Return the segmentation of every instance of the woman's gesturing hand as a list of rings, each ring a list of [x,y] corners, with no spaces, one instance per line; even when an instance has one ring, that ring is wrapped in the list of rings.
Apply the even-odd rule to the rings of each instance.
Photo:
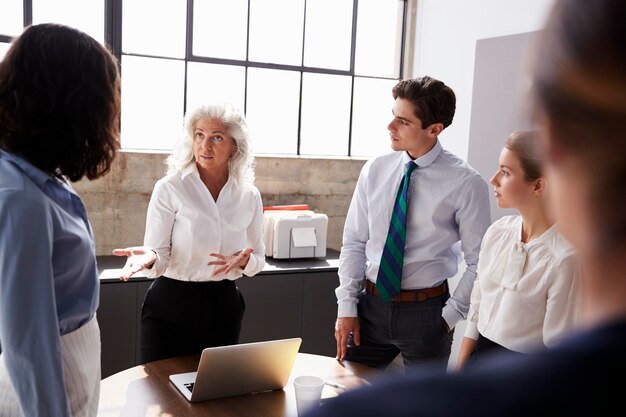
[[[247,248],[230,255],[224,255],[217,253],[210,253],[209,255],[218,259],[208,262],[208,265],[213,265],[217,266],[214,271],[214,275],[217,274],[222,273],[226,274],[232,270],[237,267],[244,269],[246,266],[253,250],[252,248]]]
[[[126,281],[134,274],[144,269],[152,267],[157,258],[156,253],[152,250],[150,248],[141,246],[142,247],[131,247],[120,249],[115,249],[111,252],[117,256],[128,256],[127,261],[119,278],[124,281]]]

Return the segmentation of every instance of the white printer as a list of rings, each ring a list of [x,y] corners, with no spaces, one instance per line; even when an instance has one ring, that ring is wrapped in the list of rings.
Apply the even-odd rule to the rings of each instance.
[[[272,206],[264,208],[263,227],[263,234],[266,251],[265,255],[277,259],[318,258],[326,256],[326,248],[328,219],[327,215],[313,212],[305,205],[292,206]]]

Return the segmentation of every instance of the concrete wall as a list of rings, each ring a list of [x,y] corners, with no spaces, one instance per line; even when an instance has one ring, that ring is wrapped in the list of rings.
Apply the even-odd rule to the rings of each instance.
[[[165,172],[165,153],[120,152],[113,164],[112,171],[102,178],[91,182],[84,180],[73,185],[84,201],[95,233],[97,255],[109,255],[114,248],[143,244],[146,210],[154,184]],[[256,158],[256,184],[262,195],[264,205],[293,204],[308,204],[313,211],[327,214],[329,218],[327,248],[339,250],[345,217],[359,172],[365,161],[356,159],[320,159],[289,157],[260,157]]]

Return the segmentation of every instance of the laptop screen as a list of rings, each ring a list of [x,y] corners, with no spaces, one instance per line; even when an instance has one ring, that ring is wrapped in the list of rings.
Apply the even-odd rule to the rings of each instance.
[[[285,387],[290,375],[302,341],[300,337],[208,348],[203,350],[197,371],[170,375],[170,380],[187,399],[192,402],[260,392],[281,389]]]

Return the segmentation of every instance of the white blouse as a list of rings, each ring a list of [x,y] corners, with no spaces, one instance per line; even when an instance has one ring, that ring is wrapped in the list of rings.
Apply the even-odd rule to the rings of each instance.
[[[477,276],[471,295],[471,301],[465,336],[477,340],[479,332],[485,337],[511,350],[525,353],[537,346],[552,346],[578,323],[579,310],[579,274],[574,250],[558,232],[556,224],[537,238],[527,243],[521,242],[522,224],[521,215],[503,217],[492,224],[483,238],[477,270]]]
[[[225,279],[234,280],[244,275],[253,276],[262,270],[265,264],[265,251],[262,233],[263,206],[260,193],[254,185],[237,185],[231,176],[215,201],[207,188],[201,180],[195,164],[191,164],[181,172],[161,178],[155,185],[148,208],[144,245],[154,249],[158,257],[152,268],[145,270],[147,276],[152,278],[164,275],[170,278],[186,281],[219,281]],[[230,255],[248,247],[254,249],[245,268],[236,268],[227,274],[212,275],[217,267],[208,265],[214,258],[209,253],[219,253],[223,255]]]

